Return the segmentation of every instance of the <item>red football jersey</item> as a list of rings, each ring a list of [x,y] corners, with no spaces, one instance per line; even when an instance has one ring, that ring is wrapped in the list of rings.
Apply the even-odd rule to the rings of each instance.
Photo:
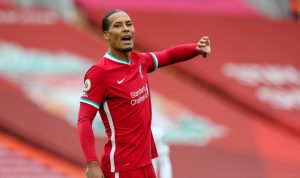
[[[130,170],[150,164],[151,164],[151,159],[158,156],[151,131],[151,120],[152,112],[151,107],[150,92],[147,73],[155,70],[160,67],[192,58],[198,54],[195,44],[178,46],[164,51],[153,53],[141,53],[131,52],[130,61],[118,58],[108,53],[86,72],[85,79],[85,84],[84,93],[80,100],[81,103],[79,112],[78,125],[78,130],[82,147],[87,161],[97,160],[94,147],[94,136],[92,131],[91,124],[96,112],[99,111],[106,131],[108,141],[106,143],[103,151],[100,165],[102,170],[107,171],[116,172]]]
[[[116,57],[108,53],[95,65],[88,70],[85,77],[85,92],[80,101],[98,108],[104,125],[106,130],[108,141],[105,146],[101,161],[101,168],[106,171],[117,172],[143,166],[151,163],[151,151],[156,153],[156,148],[151,146],[150,139],[153,139],[151,133],[151,104],[147,72],[157,69],[157,60],[149,54],[143,54],[132,52],[130,62]]]

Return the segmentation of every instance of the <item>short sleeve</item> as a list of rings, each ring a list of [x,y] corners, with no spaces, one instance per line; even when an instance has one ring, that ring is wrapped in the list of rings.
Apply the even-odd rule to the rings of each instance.
[[[105,96],[106,91],[105,88],[104,74],[103,69],[102,71],[100,67],[92,67],[92,68],[88,70],[85,76],[84,81],[84,85],[83,94],[81,98],[80,97],[80,102],[88,104],[98,109],[99,108],[102,101]]]

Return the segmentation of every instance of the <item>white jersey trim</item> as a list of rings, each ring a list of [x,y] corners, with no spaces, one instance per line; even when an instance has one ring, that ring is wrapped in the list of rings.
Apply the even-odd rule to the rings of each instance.
[[[107,51],[105,55],[104,56],[104,57],[109,59],[115,62],[125,64],[130,65],[130,59],[129,61],[121,58],[119,58],[108,52]]]
[[[104,110],[107,116],[109,123],[109,124],[111,131],[111,137],[110,139],[112,143],[112,148],[110,154],[110,160],[111,168],[111,172],[115,172],[115,168],[114,155],[116,149],[115,134],[115,130],[111,114],[110,113],[107,102],[106,100],[104,103]]]
[[[152,57],[154,61],[154,70],[152,71],[155,71],[158,67],[158,60],[155,54],[151,52],[150,53],[150,54]]]
[[[119,178],[119,172],[116,172],[115,174],[115,178]]]
[[[98,109],[99,109],[99,107],[100,105],[92,101],[85,98],[80,98],[80,102],[88,104]]]

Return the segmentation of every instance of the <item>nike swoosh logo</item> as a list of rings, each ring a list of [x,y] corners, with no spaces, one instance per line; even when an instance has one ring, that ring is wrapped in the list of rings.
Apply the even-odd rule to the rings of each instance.
[[[120,84],[126,79],[124,78],[121,80],[117,80],[117,83]]]

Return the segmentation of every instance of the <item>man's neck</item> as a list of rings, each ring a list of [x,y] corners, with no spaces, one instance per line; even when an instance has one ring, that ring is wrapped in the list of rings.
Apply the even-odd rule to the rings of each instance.
[[[117,50],[116,50],[109,48],[108,52],[112,54],[112,55],[125,60],[130,61],[130,50],[129,52],[125,52]]]

